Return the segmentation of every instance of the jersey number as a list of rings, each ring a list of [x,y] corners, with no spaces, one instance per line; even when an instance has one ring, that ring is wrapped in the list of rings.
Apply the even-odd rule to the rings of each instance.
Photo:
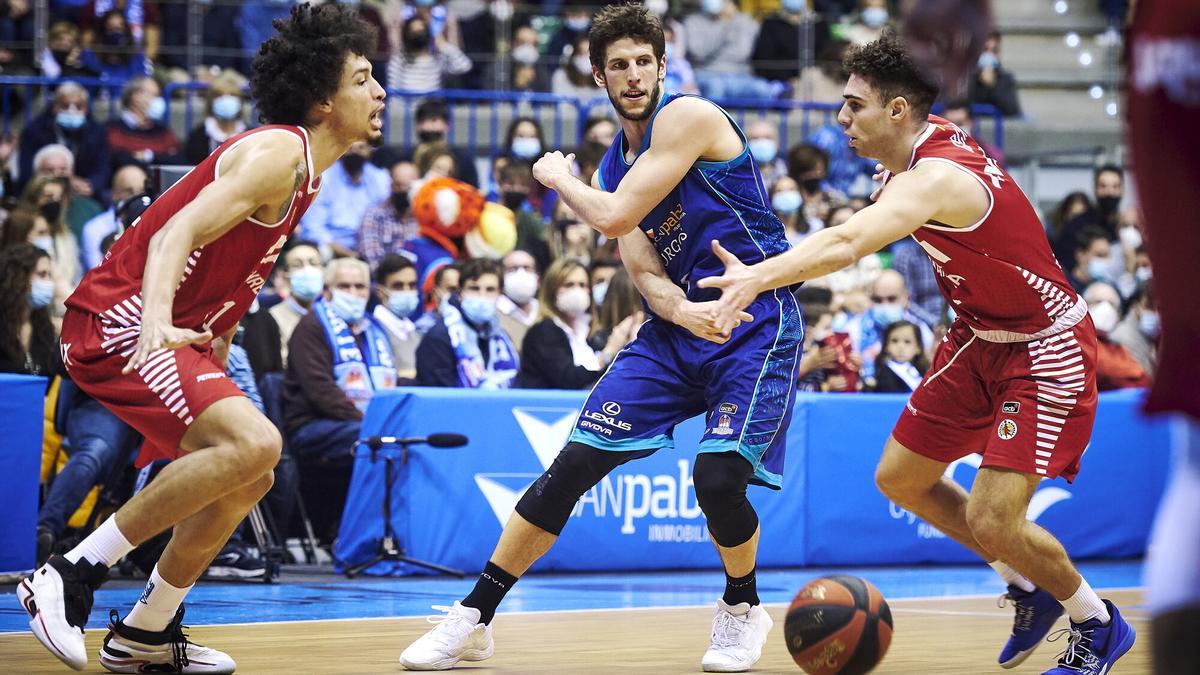
[[[233,301],[226,301],[221,309],[203,323],[203,330],[210,331],[212,327],[222,315],[232,308],[236,303]]]
[[[990,177],[994,188],[999,189],[1002,187],[1001,183],[1005,178],[1003,172],[998,166],[993,158],[989,157],[985,157],[988,165],[983,169],[984,173]]]

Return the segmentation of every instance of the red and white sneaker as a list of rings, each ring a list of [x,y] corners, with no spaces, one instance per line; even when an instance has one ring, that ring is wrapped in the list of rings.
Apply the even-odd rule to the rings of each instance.
[[[94,592],[108,577],[108,567],[83,560],[73,564],[60,556],[53,556],[18,585],[17,597],[30,617],[30,628],[39,641],[55,656],[75,670],[82,670],[87,664],[84,631],[93,603]]]

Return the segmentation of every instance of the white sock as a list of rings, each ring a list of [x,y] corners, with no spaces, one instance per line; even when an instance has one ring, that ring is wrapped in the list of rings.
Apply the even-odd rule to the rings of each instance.
[[[1037,588],[1034,584],[1014,570],[1010,566],[998,560],[987,564],[992,567],[1003,580],[1009,585],[1015,586],[1026,592],[1032,592]]]
[[[1085,579],[1081,579],[1080,586],[1071,597],[1060,601],[1070,616],[1072,623],[1078,624],[1093,619],[1100,619],[1102,624],[1106,624],[1112,619],[1106,607],[1101,599],[1090,586]]]
[[[83,559],[91,563],[100,563],[106,566],[110,567],[135,548],[125,537],[118,528],[114,517],[110,517],[105,521],[73,549],[65,554],[64,558],[73,564]]]
[[[171,585],[162,578],[156,565],[151,574],[143,594],[122,622],[126,625],[148,631],[156,632],[164,630],[174,618],[185,597],[194,585],[181,588]]]

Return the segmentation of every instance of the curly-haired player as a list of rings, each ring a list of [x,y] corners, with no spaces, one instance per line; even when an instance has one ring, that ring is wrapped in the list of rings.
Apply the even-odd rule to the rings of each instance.
[[[903,236],[912,236],[931,258],[941,292],[957,315],[884,448],[875,479],[885,495],[984,558],[1007,582],[1016,613],[1013,631],[999,658],[1001,667],[1013,668],[1031,654],[1065,610],[1072,620],[1067,646],[1052,674],[1103,673],[1135,643],[1135,631],[1110,601],[1101,599],[1075,568],[1061,544],[1047,531],[1026,519],[1027,506],[1040,481],[1060,476],[1073,481],[1090,437],[1096,409],[1096,334],[1083,300],[1072,289],[1053,256],[1036,212],[1012,178],[971,138],[949,121],[927,113],[939,89],[916,65],[897,38],[888,35],[851,53],[844,66],[850,75],[838,119],[857,154],[880,160],[885,184],[872,203],[840,226],[819,232],[782,255],[748,267],[713,241],[726,267],[724,276],[699,280],[699,286],[722,289],[723,314],[717,328],[735,326],[739,311],[766,289],[792,284],[833,272]],[[983,454],[982,465],[969,494],[944,474],[947,464],[970,453]]]
[[[236,665],[227,654],[189,642],[182,632],[183,599],[239,522],[270,487],[281,444],[278,432],[224,374],[229,345],[238,323],[256,297],[288,237],[318,192],[320,175],[356,141],[380,138],[385,94],[365,57],[375,44],[374,31],[352,12],[330,3],[313,8],[303,3],[275,25],[279,33],[263,44],[253,63],[252,89],[266,125],[231,138],[152,203],[69,298],[61,334],[61,356],[73,382],[146,437],[139,463],[162,457],[173,459],[153,481],[65,556],[54,557],[21,583],[17,592],[35,635],[49,651],[75,670],[87,664],[83,634],[96,588],[106,579],[108,568],[140,543],[173,526],[172,537],[139,600],[122,620],[114,617],[100,653],[101,665],[113,672],[231,673]]]

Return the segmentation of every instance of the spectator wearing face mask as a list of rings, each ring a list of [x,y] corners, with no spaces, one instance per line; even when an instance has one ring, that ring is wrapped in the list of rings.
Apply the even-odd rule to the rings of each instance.
[[[787,176],[787,165],[779,152],[779,133],[778,126],[765,119],[760,118],[748,124],[745,129],[749,149],[759,169],[768,191],[781,176]]]
[[[70,22],[60,21],[51,25],[47,34],[47,44],[40,61],[40,69],[43,75],[50,78],[89,78],[98,77],[100,73],[83,62],[83,50],[81,46],[79,29]]]
[[[64,82],[55,89],[53,101],[43,112],[32,119],[21,131],[19,143],[19,170],[16,188],[21,189],[35,174],[34,159],[41,148],[51,144],[62,144],[72,153],[74,164],[70,180],[75,193],[85,196],[102,195],[109,184],[110,168],[110,152],[105,128],[92,117],[88,92],[75,82]]]
[[[558,30],[549,40],[546,47],[546,53],[550,59],[556,60],[569,54],[572,45],[581,37],[586,38],[591,21],[591,14],[595,5],[589,0],[566,0],[562,5],[562,21]]]
[[[811,221],[805,217],[802,209],[803,199],[797,182],[789,176],[785,175],[779,177],[769,191],[771,202],[772,210],[784,225],[785,236],[793,246],[805,237],[823,228],[824,224],[819,221]]]
[[[1093,186],[1095,208],[1086,211],[1068,221],[1063,229],[1057,241],[1052,242],[1052,247],[1062,266],[1067,269],[1074,264],[1074,247],[1084,229],[1097,229],[1111,242],[1118,242],[1120,223],[1120,205],[1124,195],[1124,174],[1122,169],[1115,165],[1105,165],[1095,169]]]
[[[109,121],[106,126],[108,141],[114,169],[125,164],[139,162],[146,165],[154,163],[165,164],[180,163],[180,143],[173,131],[165,125],[166,101],[162,98],[160,85],[149,75],[131,78],[121,90],[121,111],[118,117]]]
[[[532,117],[518,117],[512,121],[505,137],[504,146],[507,150],[504,157],[496,159],[506,161],[515,159],[532,164],[546,151],[547,147],[542,127],[539,121]],[[557,200],[555,193],[535,181],[526,195],[526,201],[530,210],[546,221],[551,220]],[[504,165],[500,163],[497,170]]]
[[[999,54],[1001,41],[1000,33],[993,31],[986,41],[975,70],[969,84],[968,97],[971,102],[993,105],[1006,117],[1022,115],[1018,98],[1017,87],[1013,74],[1002,67]]]
[[[370,289],[369,267],[358,259],[342,258],[331,261],[326,271],[325,291],[299,323],[290,340],[284,390],[286,430],[290,449],[297,457],[331,460],[347,457],[358,436],[364,412],[375,392],[396,387],[397,373],[387,332],[366,310]]]
[[[457,179],[475,187],[479,187],[479,178],[472,158],[469,154],[455,149],[450,141],[449,111],[445,102],[437,99],[425,99],[416,106],[415,112],[417,141],[421,144],[444,142],[448,144],[456,159]]]
[[[334,257],[355,257],[358,244],[358,233],[366,210],[391,196],[392,181],[387,171],[368,162],[371,148],[364,140],[353,144],[339,160],[321,175],[321,191],[302,218],[300,225],[303,236],[328,249]]]
[[[513,211],[516,217],[517,239],[516,248],[524,250],[534,257],[537,269],[545,269],[551,261],[551,254],[547,236],[545,222],[530,199],[531,194],[536,196],[541,186],[533,178],[531,161],[506,158],[496,172],[498,194],[492,199]]]
[[[1111,334],[1117,327],[1120,320],[1120,298],[1114,287],[1105,282],[1090,283],[1082,295],[1089,308],[1089,315],[1096,328],[1098,345],[1096,376],[1098,389],[1102,391],[1125,388],[1143,387],[1151,385],[1151,378],[1125,347],[1112,339]]]
[[[66,181],[65,219],[69,231],[78,238],[81,234],[85,223],[104,210],[99,201],[88,196],[96,193],[88,182],[74,175],[74,155],[69,149],[60,144],[54,143],[41,148],[33,158],[33,165],[35,176],[48,176]]]
[[[473,62],[458,46],[439,35],[431,35],[429,23],[421,16],[414,16],[404,22],[402,32],[402,49],[388,60],[387,79],[388,87],[415,93],[431,92],[444,88],[448,78],[469,72]]]
[[[359,251],[369,265],[378,266],[384,257],[402,251],[404,243],[417,235],[418,227],[410,207],[410,192],[420,176],[414,163],[402,159],[391,166],[392,191],[390,197],[369,209],[364,216],[359,233]]]
[[[666,59],[666,74],[663,81],[663,87],[667,92],[690,93],[700,93],[699,87],[696,81],[695,72],[687,58],[685,41],[678,37],[684,32],[682,26],[678,21],[667,19],[663,24],[665,42],[664,47],[664,55]],[[652,3],[647,3],[648,8]]]
[[[82,42],[84,47],[91,48],[105,41],[106,32],[109,27],[107,20],[114,12],[122,17],[125,29],[130,39],[130,44],[143,52],[151,64],[157,59],[161,41],[161,30],[162,18],[158,2],[151,0],[89,0],[80,13],[80,26],[82,30]]]
[[[859,0],[857,14],[851,16],[849,21],[845,21],[833,29],[853,45],[862,45],[879,39],[891,19],[886,0]]]
[[[611,337],[623,323],[629,331],[631,340],[635,337],[640,327],[646,321],[642,296],[622,264],[617,263],[615,267],[599,267],[593,264],[591,268],[594,317],[588,342],[594,350],[603,351]],[[601,276],[602,281],[596,281],[597,277],[596,272],[602,269],[613,273],[606,278]],[[609,263],[617,262],[611,259],[603,259]]]
[[[569,52],[563,55],[561,65],[554,73],[551,79],[551,90],[555,95],[573,97],[582,101],[588,101],[604,94],[603,90],[597,85],[593,76],[592,65],[589,54],[589,42],[586,32],[577,37],[569,48]]]
[[[514,29],[511,48],[508,57],[510,89],[521,91],[537,91],[542,92],[550,90],[549,75],[546,62],[550,60],[543,57],[539,47],[538,32],[530,26],[522,25]],[[489,65],[484,80],[499,88],[498,66],[503,65],[497,62]]]
[[[418,290],[416,270],[412,262],[400,255],[389,254],[380,261],[375,272],[375,292],[379,302],[371,313],[387,333],[395,362],[398,378],[402,383],[414,380],[416,376],[416,350],[421,338],[413,321],[420,312],[420,298]]]
[[[1157,365],[1157,348],[1161,331],[1160,319],[1155,305],[1152,284],[1144,283],[1139,285],[1129,300],[1126,315],[1110,333],[1112,341],[1123,346],[1146,373],[1154,373]]]
[[[1111,253],[1111,246],[1108,238],[1103,231],[1090,227],[1084,229],[1078,234],[1074,251],[1074,263],[1068,272],[1068,279],[1077,292],[1081,292],[1094,282],[1109,282],[1112,276],[1109,260]]]
[[[417,384],[424,386],[454,387],[492,390],[511,388],[520,368],[520,359],[511,338],[501,329],[497,316],[497,302],[502,290],[502,275],[500,266],[495,260],[473,259],[461,265],[461,290],[452,296],[441,308],[441,315],[417,347]]]
[[[612,279],[624,268],[620,261],[611,257],[598,257],[589,263],[589,277],[594,305],[599,308],[605,301]]]
[[[103,260],[102,243],[105,238],[118,232],[121,228],[116,209],[122,202],[144,192],[146,188],[147,174],[140,166],[131,164],[122,167],[114,173],[111,189],[111,195],[114,206],[91,219],[82,227],[82,259],[86,269],[91,270]]]
[[[43,249],[29,244],[19,243],[0,250],[0,372],[48,376],[53,373],[55,356],[58,352],[58,340],[48,307],[54,299],[55,286],[50,258]]]
[[[777,97],[785,88],[782,84],[769,82],[753,74],[750,59],[759,30],[759,25],[751,16],[738,10],[732,0],[700,0],[700,10],[688,15],[685,19],[687,57],[695,69],[697,81],[703,94],[711,99],[744,98],[768,99]]]
[[[520,351],[527,330],[540,318],[540,305],[538,297],[540,282],[535,259],[529,252],[519,249],[515,249],[502,257],[503,283],[503,294],[498,298],[497,305],[501,326],[509,335]]]
[[[18,205],[36,214],[35,219],[45,221],[45,234],[40,234],[42,227],[35,223],[35,228],[40,232],[34,235],[34,243],[48,252],[54,265],[56,278],[68,289],[73,289],[82,277],[82,271],[77,240],[66,225],[66,217],[70,196],[66,179],[40,175],[27,184]]]
[[[85,48],[80,55],[80,61],[84,68],[98,72],[101,78],[116,81],[138,76],[147,76],[153,72],[152,61],[135,41],[125,17],[121,12],[114,10],[103,15],[101,22],[102,31],[98,38]]]
[[[799,186],[804,205],[804,214],[810,221],[814,219],[825,222],[835,202],[844,202],[844,195],[835,189],[828,183],[829,155],[820,148],[809,143],[797,143],[789,149],[786,160],[789,174]]]
[[[286,365],[289,358],[289,345],[291,337],[298,324],[310,311],[314,302],[322,293],[325,283],[325,268],[316,244],[310,241],[300,240],[291,245],[282,256],[283,268],[289,293],[283,300],[269,309],[268,313],[279,328],[281,362]]]
[[[242,93],[244,79],[234,71],[225,70],[211,83],[205,97],[208,114],[201,123],[194,128],[187,138],[185,156],[189,164],[198,164],[229,138],[246,130],[243,114],[244,99]]]
[[[556,261],[547,269],[541,292],[541,320],[530,328],[524,339],[520,386],[525,388],[560,389],[583,389],[596,382],[618,353],[632,338],[637,326],[635,317],[628,317],[615,327],[601,350],[594,350],[589,343],[592,301],[587,268],[576,260],[562,259]]]

